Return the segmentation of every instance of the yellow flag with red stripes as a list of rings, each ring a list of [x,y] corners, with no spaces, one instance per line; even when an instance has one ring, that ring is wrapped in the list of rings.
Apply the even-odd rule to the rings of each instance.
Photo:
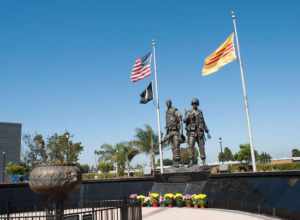
[[[202,75],[205,76],[210,75],[214,73],[220,69],[220,68],[236,59],[236,56],[234,44],[234,33],[232,33],[226,40],[223,44],[219,46],[220,47],[205,59],[204,64],[202,71]]]

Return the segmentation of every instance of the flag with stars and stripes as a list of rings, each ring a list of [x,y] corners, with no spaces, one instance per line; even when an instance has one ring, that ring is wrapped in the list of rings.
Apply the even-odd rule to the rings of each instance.
[[[136,82],[139,80],[143,79],[148,76],[150,76],[151,72],[151,61],[152,53],[150,52],[141,58],[137,58],[133,67],[131,74],[131,80],[132,82]]]

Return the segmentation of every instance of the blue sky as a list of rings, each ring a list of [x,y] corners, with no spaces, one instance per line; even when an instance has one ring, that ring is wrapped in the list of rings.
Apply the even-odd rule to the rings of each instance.
[[[245,116],[243,108],[239,68],[237,62],[228,65],[216,74],[209,77],[201,77],[200,72],[204,58],[220,45],[233,30],[229,10],[234,9],[238,17],[238,27],[242,55],[245,65],[254,134],[254,142],[257,150],[270,152],[274,158],[289,156],[291,149],[297,145],[300,149],[299,132],[300,128],[299,73],[300,29],[300,4],[296,1],[144,1],[11,1],[1,2],[0,13],[0,90],[1,98],[0,121],[23,123],[23,134],[39,132],[45,135],[68,130],[85,145],[85,150],[81,157],[81,162],[92,163],[96,160],[93,151],[103,143],[115,143],[133,138],[135,128],[140,127],[147,123],[155,127],[155,112],[152,104],[139,105],[139,94],[146,86],[150,79],[134,84],[130,83],[129,78],[130,71],[136,57],[143,55],[149,51],[152,37],[157,40],[157,57],[162,117],[165,110],[164,101],[169,97],[181,111],[190,107],[191,97],[198,97],[213,138],[207,142],[208,161],[215,161],[219,149],[218,138],[223,136],[224,146],[229,146],[235,151],[240,143],[248,142]],[[135,161],[144,163],[143,157],[139,156]],[[164,127],[164,116],[161,123]]]

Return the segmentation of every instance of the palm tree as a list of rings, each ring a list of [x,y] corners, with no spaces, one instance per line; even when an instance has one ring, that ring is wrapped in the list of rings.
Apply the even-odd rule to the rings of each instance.
[[[140,153],[138,149],[135,146],[133,142],[126,142],[128,143],[124,143],[124,153],[126,158],[127,166],[127,173],[129,177],[130,174],[130,164],[133,158]]]
[[[100,146],[100,150],[96,150],[94,151],[95,155],[99,156],[99,161],[103,160],[105,161],[109,161],[113,162],[114,161],[113,158],[116,152],[115,146],[114,146],[110,144],[104,144]]]
[[[100,146],[100,150],[95,150],[94,154],[95,153],[98,157],[99,155],[99,162],[103,161],[108,162],[115,164],[116,170],[117,175],[122,174],[125,166],[124,155],[122,151],[122,145],[118,144],[113,145],[109,144],[104,144]]]
[[[123,175],[126,165],[128,170],[128,176],[129,174],[130,164],[131,160],[140,152],[132,145],[132,143],[125,142],[121,142],[114,145],[108,144],[104,144],[100,146],[100,150],[95,150],[95,154],[99,156],[99,161],[108,161],[113,163],[116,164],[117,174],[119,175]]]
[[[145,125],[145,128],[137,128],[135,132],[135,140],[132,141],[132,142],[139,150],[139,151],[144,153],[148,155],[150,155],[151,167],[154,171],[155,167],[155,154],[159,154],[159,150],[158,135],[154,133],[154,132],[151,126],[149,125]]]

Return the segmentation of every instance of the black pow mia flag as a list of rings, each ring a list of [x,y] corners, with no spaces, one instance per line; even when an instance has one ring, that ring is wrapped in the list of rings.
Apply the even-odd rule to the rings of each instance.
[[[152,82],[150,82],[150,83],[146,89],[140,94],[140,104],[145,104],[152,100],[153,100],[153,93],[152,86]]]

